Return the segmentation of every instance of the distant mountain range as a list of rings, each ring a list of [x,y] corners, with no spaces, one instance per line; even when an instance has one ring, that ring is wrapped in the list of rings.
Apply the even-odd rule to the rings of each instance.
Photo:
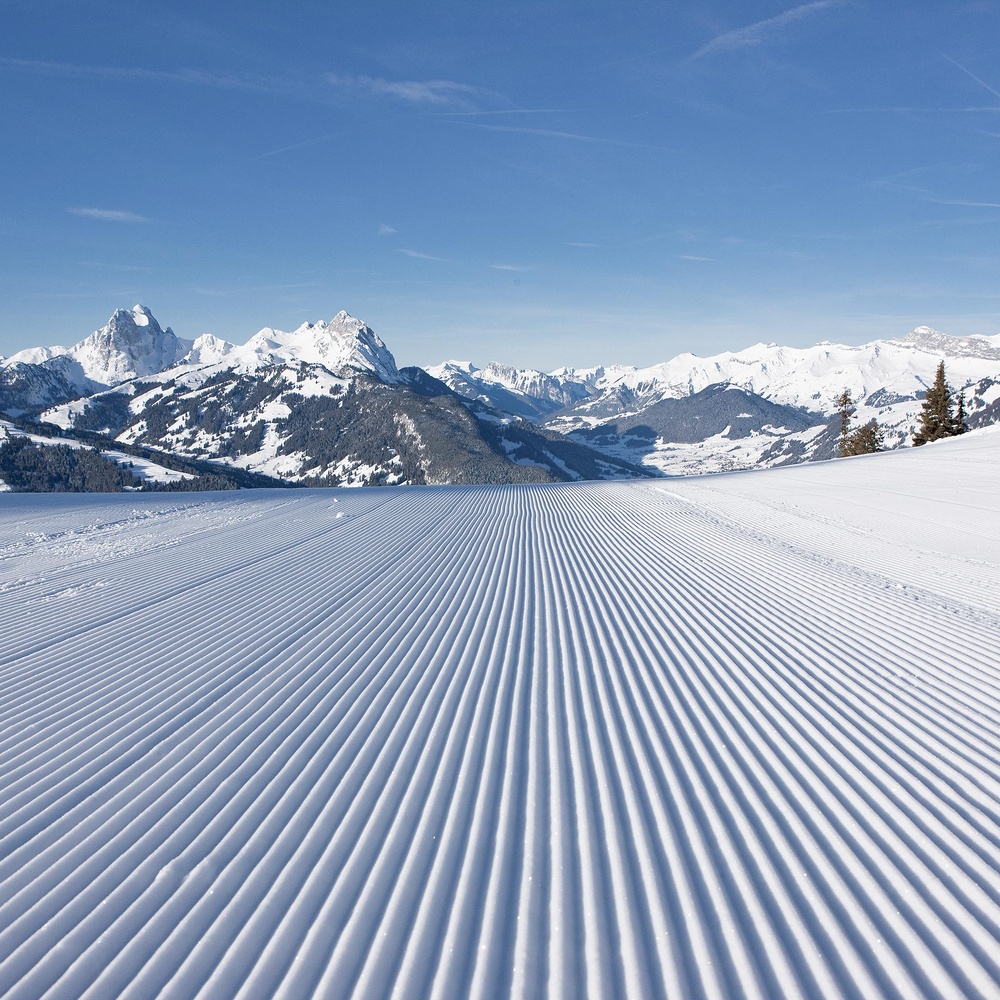
[[[89,441],[243,470],[298,484],[355,485],[451,482],[546,482],[696,473],[778,465],[835,456],[834,399],[846,386],[858,402],[857,421],[879,420],[889,447],[907,446],[925,390],[942,358],[952,385],[963,391],[971,426],[1000,421],[1000,337],[954,338],[921,326],[906,336],[855,347],[825,343],[801,350],[767,344],[703,359],[687,353],[646,369],[623,366],[541,371],[454,361],[426,368],[399,368],[387,346],[365,323],[345,313],[286,332],[265,328],[240,346],[206,335],[188,341],[161,327],[146,306],[116,311],[105,326],[71,347],[36,347],[0,360],[0,409],[9,426],[50,425]]]
[[[586,369],[563,368],[549,374],[491,364],[481,369],[468,362],[450,361],[427,370],[462,395],[489,401],[621,459],[642,463],[667,474],[689,474],[768,466],[836,457],[835,398],[846,387],[858,404],[856,422],[877,419],[885,430],[887,447],[908,446],[922,401],[939,362],[944,359],[950,384],[963,391],[971,427],[1000,421],[1000,336],[955,338],[921,326],[902,338],[851,346],[822,343],[802,350],[767,343],[702,359],[689,353],[645,369],[621,366]]]
[[[82,434],[189,459],[207,460],[303,485],[548,482],[653,476],[655,471],[614,457],[455,392],[419,368],[399,370],[389,349],[367,325],[342,311],[330,321],[304,325],[291,333],[265,328],[240,347],[209,336],[186,342],[160,326],[144,306],[116,311],[107,325],[71,348],[35,348],[0,362],[0,411],[14,421],[55,425],[70,437]]]

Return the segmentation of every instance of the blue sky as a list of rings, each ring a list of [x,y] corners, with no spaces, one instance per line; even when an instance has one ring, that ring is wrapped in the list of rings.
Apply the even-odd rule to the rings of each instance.
[[[449,357],[537,366],[654,363],[686,350],[703,355],[767,340],[803,346],[824,339],[855,343],[902,334],[922,322],[956,335],[1000,333],[1000,2],[803,2],[611,2],[403,3],[189,3],[5,0],[0,9],[0,354],[41,343],[73,343],[104,323],[114,308],[141,302],[184,337],[208,331],[241,343],[264,325],[286,329],[348,309],[379,331],[402,364],[431,364]]]

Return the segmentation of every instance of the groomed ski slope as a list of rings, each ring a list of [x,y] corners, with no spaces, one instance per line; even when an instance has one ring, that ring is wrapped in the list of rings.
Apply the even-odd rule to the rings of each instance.
[[[655,483],[124,496],[0,496],[0,995],[6,998],[675,997],[1000,997],[1000,434],[986,432],[908,452],[778,471]]]

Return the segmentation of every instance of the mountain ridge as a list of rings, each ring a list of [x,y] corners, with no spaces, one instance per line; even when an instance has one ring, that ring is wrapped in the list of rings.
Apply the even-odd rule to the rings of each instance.
[[[703,358],[687,352],[651,367],[603,366],[586,369],[558,368],[546,376],[580,387],[581,397],[574,403],[550,414],[542,410],[532,419],[575,440],[586,441],[610,454],[642,461],[666,473],[684,475],[836,457],[835,438],[823,425],[836,417],[835,397],[847,387],[857,405],[856,422],[876,419],[884,428],[888,448],[909,445],[921,401],[940,360],[945,360],[950,383],[967,393],[966,408],[973,427],[996,421],[1000,392],[1000,337],[951,337],[924,325],[903,336],[854,346],[822,342],[803,349],[764,343]],[[731,427],[706,434],[693,441],[679,409],[673,429],[659,418],[654,447],[647,436],[630,448],[623,434],[634,439],[634,429],[646,416],[670,400],[690,400],[713,386],[732,385],[758,399],[805,415],[810,426],[796,430],[762,422],[734,444]],[[471,395],[495,391],[494,382],[469,361],[460,374],[447,363],[436,368],[455,391]],[[515,375],[507,378],[507,393],[532,383]],[[519,401],[522,412],[532,404]]]
[[[423,369],[399,369],[388,346],[367,324],[345,312],[286,331],[264,327],[239,346],[207,333],[186,341],[160,325],[146,306],[115,310],[108,323],[71,347],[30,348],[0,361],[0,413],[44,421],[198,459],[220,461],[294,481],[333,484],[466,481],[478,474],[492,481],[574,478],[689,474],[785,464],[837,456],[833,400],[846,387],[857,402],[856,421],[879,420],[889,448],[908,445],[924,392],[940,359],[946,360],[949,379],[966,393],[966,410],[973,427],[1000,420],[1000,336],[955,338],[923,325],[900,337],[855,346],[823,342],[803,349],[764,343],[703,358],[687,352],[647,368],[613,365],[540,371],[493,361],[481,368],[469,361],[450,361]]]
[[[266,327],[239,346],[208,335],[184,342],[159,326],[144,306],[131,311],[117,310],[109,325],[73,349],[50,348],[24,353],[0,370],[0,411],[20,410],[67,433],[88,432],[119,443],[167,452],[188,459],[218,462],[292,482],[315,485],[389,485],[409,483],[544,482],[656,476],[656,472],[619,457],[604,454],[481,402],[466,399],[420,369],[399,369],[390,350],[368,325],[342,311],[329,320],[303,324],[290,333]],[[80,365],[94,354],[93,344],[104,350],[99,371],[132,375],[110,385],[90,381],[82,395],[55,377],[54,365]]]

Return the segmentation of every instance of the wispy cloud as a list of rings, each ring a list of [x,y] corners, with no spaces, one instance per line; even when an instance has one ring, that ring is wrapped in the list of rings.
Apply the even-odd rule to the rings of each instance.
[[[820,113],[825,115],[842,114],[887,114],[891,113],[908,114],[951,114],[1000,113],[1000,106],[929,107],[911,106],[871,106],[867,107],[843,108],[826,109]]]
[[[455,124],[487,130],[507,133],[531,135],[541,137],[630,148],[663,150],[663,147],[617,139],[557,130],[481,123],[469,121],[455,120]]]
[[[946,54],[942,54],[944,58],[986,90],[998,98],[1000,98],[1000,91],[984,81],[956,60]]]
[[[564,245],[572,247],[583,248],[598,248],[600,244],[589,242],[569,241],[565,241]]]
[[[423,260],[443,262],[447,262],[449,260],[443,257],[435,256],[405,248],[397,248],[397,252],[405,255],[409,257]]]
[[[474,86],[454,81],[439,79],[423,81],[395,81],[363,75],[345,75],[330,73],[326,75],[327,82],[336,88],[358,90],[377,96],[393,98],[413,104],[437,106],[466,106],[476,99],[487,95],[494,96],[490,92]]]
[[[740,28],[731,30],[716,36],[687,58],[688,63],[710,56],[763,44],[789,26],[812,17],[841,4],[842,0],[813,0],[777,15]]]
[[[696,255],[678,254],[674,256],[678,259],[695,262],[716,262],[718,258]]]
[[[71,207],[66,209],[67,213],[80,217],[108,222],[135,223],[147,223],[153,221],[145,216],[129,211],[84,207]]]
[[[384,223],[380,223],[377,232],[377,236],[386,236],[396,234],[398,230]]]
[[[1000,209],[1000,203],[968,200],[960,199],[945,199],[929,196],[924,199],[937,204],[965,207]]]
[[[560,108],[532,108],[526,109],[522,108],[505,109],[461,111],[437,112],[442,117],[468,117],[502,115],[524,115],[573,113],[572,109]]]
[[[330,133],[304,140],[277,148],[258,155],[254,159],[259,160],[307,147],[337,138],[347,134],[350,130],[343,130],[334,133]]]
[[[48,76],[113,80],[146,80],[273,93],[280,92],[292,97],[295,87],[290,81],[238,73],[219,73],[203,70],[186,68],[177,70],[153,70],[141,67],[89,65],[0,57],[0,68]]]
[[[963,174],[968,173],[968,167],[963,164],[935,164],[931,163],[874,180],[868,183],[871,187],[880,188],[899,194],[912,196],[924,202],[939,205],[971,208],[1000,209],[1000,202],[941,196],[920,182],[922,177],[931,176],[947,168],[949,175],[960,169]]]
[[[496,270],[510,272],[523,272],[527,270],[527,268],[518,265],[502,264],[490,264],[489,267]]]

